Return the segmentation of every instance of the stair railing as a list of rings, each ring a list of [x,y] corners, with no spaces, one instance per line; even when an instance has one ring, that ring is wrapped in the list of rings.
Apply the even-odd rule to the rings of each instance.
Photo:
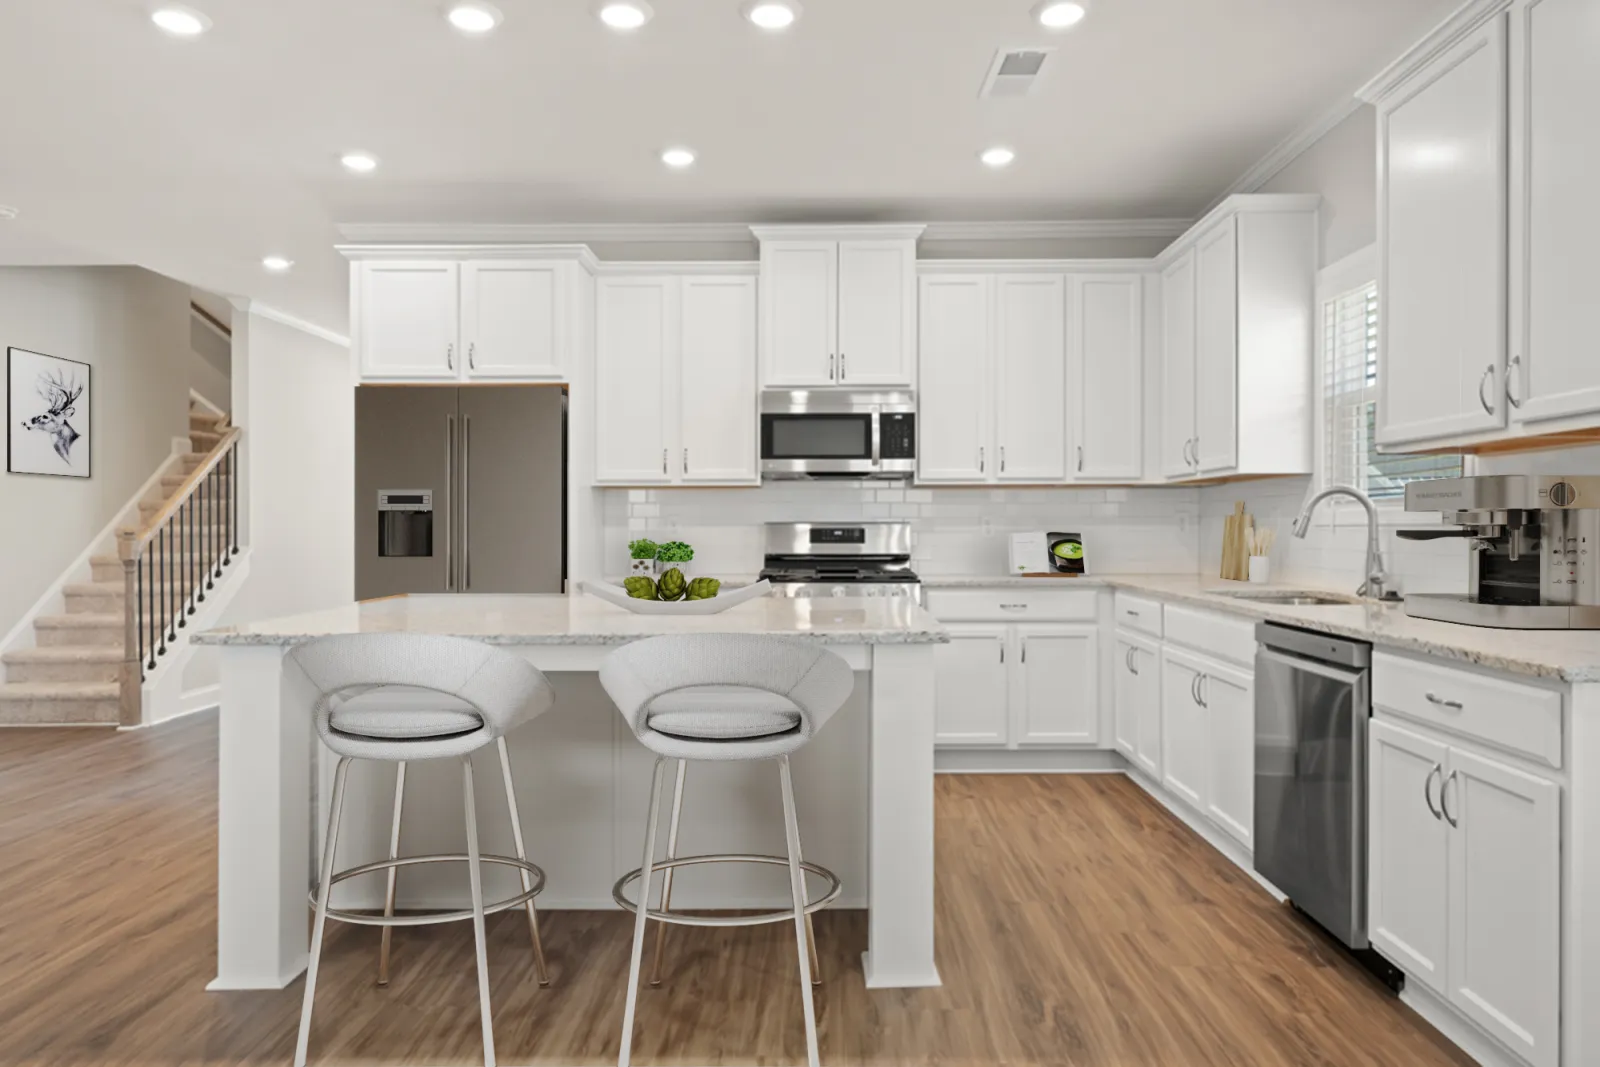
[[[120,721],[123,726],[137,725],[142,719],[142,682],[179,639],[180,634],[240,550],[238,522],[238,448],[240,428],[224,428],[222,437],[152,518],[137,528],[119,531],[119,554],[124,570],[124,654],[120,677]]]

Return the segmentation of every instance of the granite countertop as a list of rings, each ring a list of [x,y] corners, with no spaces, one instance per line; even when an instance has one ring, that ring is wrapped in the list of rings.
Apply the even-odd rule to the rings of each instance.
[[[465,637],[497,645],[619,645],[648,636],[691,633],[742,633],[792,637],[836,645],[948,643],[948,633],[929,613],[907,600],[852,598],[808,600],[766,597],[744,603],[718,614],[695,616],[639,616],[594,596],[580,595],[481,596],[468,594],[406,596],[346,605],[320,612],[207,631],[192,638],[199,645],[293,645],[327,635],[363,633],[425,633]]]
[[[1356,598],[1345,590],[1324,590],[1301,584],[1258,585],[1190,575],[1114,574],[1065,579],[1029,579],[1010,576],[923,577],[924,588],[1058,588],[1111,587],[1230,614],[1368,641],[1380,649],[1407,651],[1513,673],[1577,683],[1600,682],[1600,631],[1570,630],[1518,630],[1468,626],[1408,617],[1401,603],[1384,603]],[[1246,591],[1305,591],[1347,597],[1349,604],[1303,606],[1268,604],[1223,594]]]

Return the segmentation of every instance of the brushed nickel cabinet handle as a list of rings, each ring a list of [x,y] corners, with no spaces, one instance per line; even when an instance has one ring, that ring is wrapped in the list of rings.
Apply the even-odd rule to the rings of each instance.
[[[1442,765],[1436,762],[1424,781],[1424,799],[1430,812],[1436,820],[1441,820],[1443,817],[1441,812],[1434,802],[1430,790],[1431,785],[1436,777],[1442,776]]]
[[[662,472],[664,476],[668,474],[669,449],[665,448],[663,449],[662,464]]]
[[[978,450],[979,465],[981,474],[985,473],[986,469],[985,456],[985,448],[981,445]]]
[[[447,366],[449,370],[454,371],[453,352],[454,354],[454,344],[447,344]]]
[[[475,342],[471,342],[468,347],[468,357],[469,369],[475,369]]]
[[[829,356],[829,380],[832,381],[836,380],[836,358],[834,354],[830,353]]]
[[[1520,409],[1522,402],[1512,391],[1512,386],[1515,373],[1521,366],[1521,355],[1515,355],[1511,360],[1507,368],[1504,388],[1505,396],[1509,404],[1514,408]]]
[[[1491,362],[1481,377],[1478,391],[1480,402],[1487,414],[1494,415],[1495,409],[1485,392],[1485,388],[1494,374],[1495,366]]]
[[[682,472],[686,477],[688,470],[688,456],[689,454],[687,446],[682,449],[682,456],[681,460],[682,466]]]
[[[846,373],[845,354],[841,351],[838,356],[838,379],[841,383],[846,380]]]
[[[1448,804],[1448,789],[1451,783],[1457,779],[1459,772],[1453,769],[1440,785],[1439,796],[1439,806],[1444,818],[1452,828],[1457,828],[1459,824],[1458,819],[1452,813]]]
[[[1003,444],[999,449],[1000,465],[1000,472],[1004,473],[1006,469],[1006,448]]]
[[[1084,465],[1084,450],[1082,444],[1077,447],[1077,459],[1076,470],[1081,473]]]
[[[1425,699],[1431,704],[1451,710],[1459,711],[1464,709],[1464,705],[1460,701],[1442,698],[1430,691],[1425,693]]]
[[[1200,677],[1197,672],[1193,677],[1191,683],[1191,694],[1192,702],[1198,706],[1200,705],[1200,698],[1198,692]]]
[[[1026,638],[1024,638],[1021,643],[1021,663],[1026,664],[1028,643]]]

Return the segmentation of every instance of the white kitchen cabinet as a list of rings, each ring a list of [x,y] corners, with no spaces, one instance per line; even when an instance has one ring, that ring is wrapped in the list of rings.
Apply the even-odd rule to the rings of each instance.
[[[995,282],[996,367],[998,401],[996,411],[997,479],[1003,482],[1060,482],[1066,477],[1065,281],[1062,275],[1001,275]]]
[[[1237,219],[1229,216],[1199,238],[1195,252],[1195,295],[1196,441],[1190,452],[1201,475],[1228,472],[1237,467],[1238,391],[1238,298]],[[1307,361],[1304,372],[1311,371]]]
[[[1072,477],[1076,480],[1138,481],[1143,475],[1144,439],[1144,276],[1138,274],[1070,275],[1067,316],[1070,412],[1073,432]]]
[[[1121,631],[1117,635],[1114,661],[1115,679],[1115,728],[1114,747],[1141,770],[1159,780],[1161,772],[1161,669],[1159,644]]]
[[[756,279],[740,275],[650,275],[602,277],[597,294],[596,482],[600,484],[651,485],[749,485],[758,483],[756,352]]]
[[[465,355],[465,375],[472,379],[523,379],[556,378],[561,376],[562,286],[563,265],[542,261],[491,261],[462,263],[460,270],[461,345]]]
[[[1099,706],[1098,695],[1098,630],[1092,627],[1049,625],[1022,625],[1015,628],[1018,653],[1013,706],[1018,717],[1011,732],[1019,746],[1048,745],[1094,745],[1098,739]]]
[[[1506,409],[1500,387],[1506,362],[1507,86],[1506,16],[1498,15],[1473,31],[1378,103],[1379,173],[1378,205],[1380,316],[1377,442],[1382,445],[1401,445],[1506,426]]]
[[[429,260],[398,260],[361,263],[355,269],[356,299],[356,325],[359,365],[364,378],[389,379],[458,379],[460,372],[458,347],[459,337],[458,263]]]
[[[1593,214],[1593,176],[1600,171],[1600,128],[1594,120],[1594,102],[1600,99],[1600,64],[1595,57],[1600,35],[1600,7],[1590,0],[1519,0],[1512,9],[1510,34],[1511,228],[1511,358],[1507,387],[1511,418],[1532,433],[1543,432],[1546,419],[1600,414],[1600,361],[1594,342],[1594,299],[1600,288],[1600,258],[1595,255],[1593,228],[1574,223]]]
[[[1206,810],[1215,823],[1247,849],[1253,850],[1255,762],[1254,673],[1212,662],[1204,670],[1198,690],[1207,721],[1208,756]]]
[[[1161,655],[1162,759],[1162,783],[1174,794],[1202,813],[1207,809],[1207,778],[1210,748],[1206,713],[1199,695],[1199,687],[1205,665],[1203,660],[1172,648],[1164,648]]]
[[[950,643],[936,650],[936,743],[943,745],[974,746],[1005,746],[1009,735],[1009,676],[1005,657],[1011,633],[1008,626],[966,624],[949,626]]]
[[[874,227],[856,236],[849,228],[754,227],[761,246],[761,385],[768,388],[877,387],[909,388],[913,384],[917,320],[916,237],[922,227]]]
[[[1446,980],[1448,867],[1446,857],[1448,827],[1438,813],[1438,792],[1448,760],[1448,747],[1440,742],[1375,718],[1369,725],[1368,904],[1369,937],[1374,947],[1406,971],[1411,978],[1442,994]]]
[[[1196,374],[1195,253],[1191,247],[1162,269],[1162,318],[1163,322],[1161,472],[1165,478],[1184,478],[1193,475],[1197,464],[1192,452],[1196,429]]]
[[[991,436],[992,345],[991,280],[987,275],[935,275],[920,279],[920,351],[918,411],[918,480],[925,482],[984,482],[988,476],[988,462],[992,453]]]

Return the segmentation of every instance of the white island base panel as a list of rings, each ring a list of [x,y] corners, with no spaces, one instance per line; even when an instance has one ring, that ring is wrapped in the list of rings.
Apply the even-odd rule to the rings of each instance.
[[[892,644],[846,643],[831,635],[827,643],[856,669],[857,690],[845,707],[793,761],[804,854],[842,877],[844,892],[836,906],[868,908],[868,947],[862,959],[869,988],[939,986],[933,951],[933,645],[891,637]],[[306,968],[308,957],[308,891],[324,827],[334,759],[316,738],[309,711],[315,695],[303,674],[286,657],[289,643],[253,643],[219,633],[222,661],[219,772],[218,971],[208,990],[283,989]],[[558,694],[554,709],[508,736],[529,859],[545,869],[549,882],[538,903],[545,910],[611,908],[614,881],[641,863],[653,755],[633,738],[593,674],[609,649],[599,644],[508,645],[549,674]],[[778,765],[764,761],[744,764],[690,763],[679,853],[784,852]],[[409,765],[401,853],[458,853],[465,848],[459,763],[448,760]],[[336,867],[347,868],[385,855],[393,800],[394,767],[359,761],[352,767]],[[721,865],[678,872],[673,905],[685,908],[787,907],[788,888],[780,869]],[[466,873],[459,863],[405,868],[399,878],[398,907],[466,907]],[[478,816],[485,852],[513,853],[498,761],[492,747],[475,756]],[[345,882],[345,906],[381,907],[381,875]],[[514,894],[515,873],[485,866],[485,892],[490,901]],[[662,806],[671,801],[669,774]]]

